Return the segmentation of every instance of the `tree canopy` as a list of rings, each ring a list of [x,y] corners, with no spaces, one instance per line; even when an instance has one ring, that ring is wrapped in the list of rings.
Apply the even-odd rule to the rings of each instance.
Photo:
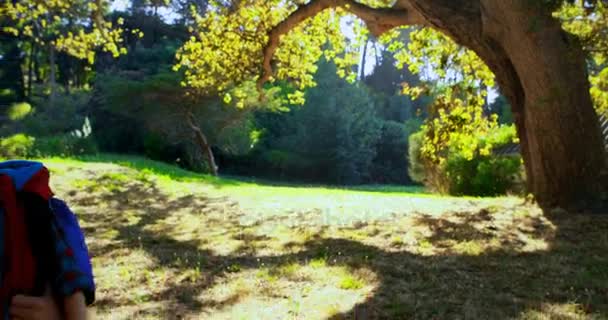
[[[99,48],[115,56],[126,53],[126,48],[121,46],[123,31],[120,27],[124,21],[120,20],[115,24],[105,20],[104,16],[108,9],[106,1],[61,0],[41,1],[27,0],[23,1],[3,1],[0,5],[0,13],[2,28],[2,32],[10,33],[17,37],[27,37],[40,46],[50,46],[80,59],[85,59],[93,64],[95,56],[95,49]]]

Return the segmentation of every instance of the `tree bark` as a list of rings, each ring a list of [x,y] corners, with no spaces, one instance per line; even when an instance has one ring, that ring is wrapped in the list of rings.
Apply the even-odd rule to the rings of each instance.
[[[215,162],[213,152],[210,146],[206,137],[202,132],[199,126],[196,125],[194,117],[192,113],[188,111],[186,115],[187,121],[195,136],[196,142],[201,150],[207,157],[207,162],[212,174],[216,177],[218,174],[218,168]]]
[[[50,66],[49,79],[50,90],[49,105],[50,107],[54,107],[56,99],[57,92],[56,83],[56,55],[55,48],[51,45],[49,45],[49,68]]]
[[[40,65],[40,61],[39,59],[35,59],[34,62],[34,73],[36,81],[34,82],[37,84],[41,84],[43,83],[41,73]],[[44,48],[41,48],[39,49],[43,51]]]
[[[492,26],[487,28],[487,35],[502,44],[519,76],[525,95],[523,113],[523,118],[529,152],[526,161],[533,176],[530,186],[540,203],[547,206],[559,206],[574,210],[580,207],[589,207],[592,202],[601,201],[602,186],[598,184],[598,176],[605,174],[606,158],[601,137],[598,118],[593,108],[590,96],[585,61],[585,55],[579,45],[564,32],[558,22],[548,14],[521,0],[513,1],[502,1],[487,1],[487,6],[484,11],[492,13]]]
[[[602,143],[598,118],[594,111],[591,101],[585,63],[585,56],[579,44],[564,33],[560,24],[541,1],[517,0],[398,0],[391,9],[373,9],[352,1],[326,0],[315,0],[304,5],[270,31],[268,44],[264,48],[263,72],[258,83],[259,88],[271,75],[271,59],[279,43],[280,36],[310,16],[331,7],[344,7],[366,22],[371,32],[376,36],[393,27],[409,24],[416,24],[434,28],[445,33],[457,42],[476,52],[496,75],[499,86],[511,103],[526,169],[528,188],[535,196],[541,206],[547,208],[559,207],[572,211],[599,209],[608,205],[606,182],[608,162]]]
[[[360,81],[364,81],[365,77],[365,72],[367,53],[367,49],[369,42],[369,40],[366,40],[364,44],[362,55],[362,58],[360,66],[360,72],[359,79]]]
[[[35,66],[34,61],[36,58],[36,51],[37,45],[36,47],[35,41],[31,41],[30,55],[28,63],[28,78],[27,93],[27,97],[30,101],[32,97],[33,86],[34,66]]]

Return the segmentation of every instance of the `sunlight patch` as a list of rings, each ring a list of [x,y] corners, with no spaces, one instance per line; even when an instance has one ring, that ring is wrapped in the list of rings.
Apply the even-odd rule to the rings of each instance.
[[[586,313],[582,305],[575,303],[565,303],[561,304],[557,303],[543,303],[539,309],[540,310],[528,310],[522,313],[519,317],[519,319],[526,320],[534,320],[557,319],[570,319],[574,320],[591,319],[596,318],[591,315]]]
[[[298,319],[302,318],[311,319],[325,319],[337,314],[347,312],[353,309],[355,305],[364,302],[378,285],[377,276],[366,268],[353,270],[340,266],[327,266],[324,259],[316,259],[307,264],[302,264],[295,262],[269,266],[262,266],[257,269],[245,270],[236,269],[198,297],[199,301],[208,307],[203,310],[204,318],[209,319]],[[192,319],[202,316],[193,314]]]
[[[136,304],[149,301],[153,295],[155,290],[161,289],[163,284],[169,277],[168,273],[159,270],[155,270],[156,263],[154,259],[150,257],[148,253],[143,250],[132,250],[124,249],[122,250],[116,250],[114,257],[97,257],[93,259],[97,284],[98,288],[98,301],[101,306],[110,301],[121,301]]]

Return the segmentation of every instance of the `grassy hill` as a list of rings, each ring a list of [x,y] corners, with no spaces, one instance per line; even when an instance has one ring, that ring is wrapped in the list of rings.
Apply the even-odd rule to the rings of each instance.
[[[78,213],[91,251],[98,285],[96,312],[101,319],[365,319],[384,318],[575,319],[608,316],[608,222],[606,217],[545,215],[537,207],[525,204],[519,198],[453,198],[427,194],[419,188],[368,186],[347,189],[321,186],[281,185],[237,178],[217,178],[193,173],[142,158],[104,155],[98,157],[73,160],[55,158],[42,160],[51,169],[53,189]]]

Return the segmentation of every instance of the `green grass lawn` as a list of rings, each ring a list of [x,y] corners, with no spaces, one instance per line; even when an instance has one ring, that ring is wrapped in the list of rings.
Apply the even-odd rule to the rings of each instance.
[[[250,179],[209,177],[140,158],[108,155],[76,160],[42,159],[52,171],[51,183],[57,195],[66,200],[79,215],[92,255],[98,286],[96,313],[100,319],[569,319],[608,319],[608,218],[604,216],[550,216],[514,197],[476,199],[444,197],[425,193],[421,188],[369,186],[350,188],[274,184]]]

